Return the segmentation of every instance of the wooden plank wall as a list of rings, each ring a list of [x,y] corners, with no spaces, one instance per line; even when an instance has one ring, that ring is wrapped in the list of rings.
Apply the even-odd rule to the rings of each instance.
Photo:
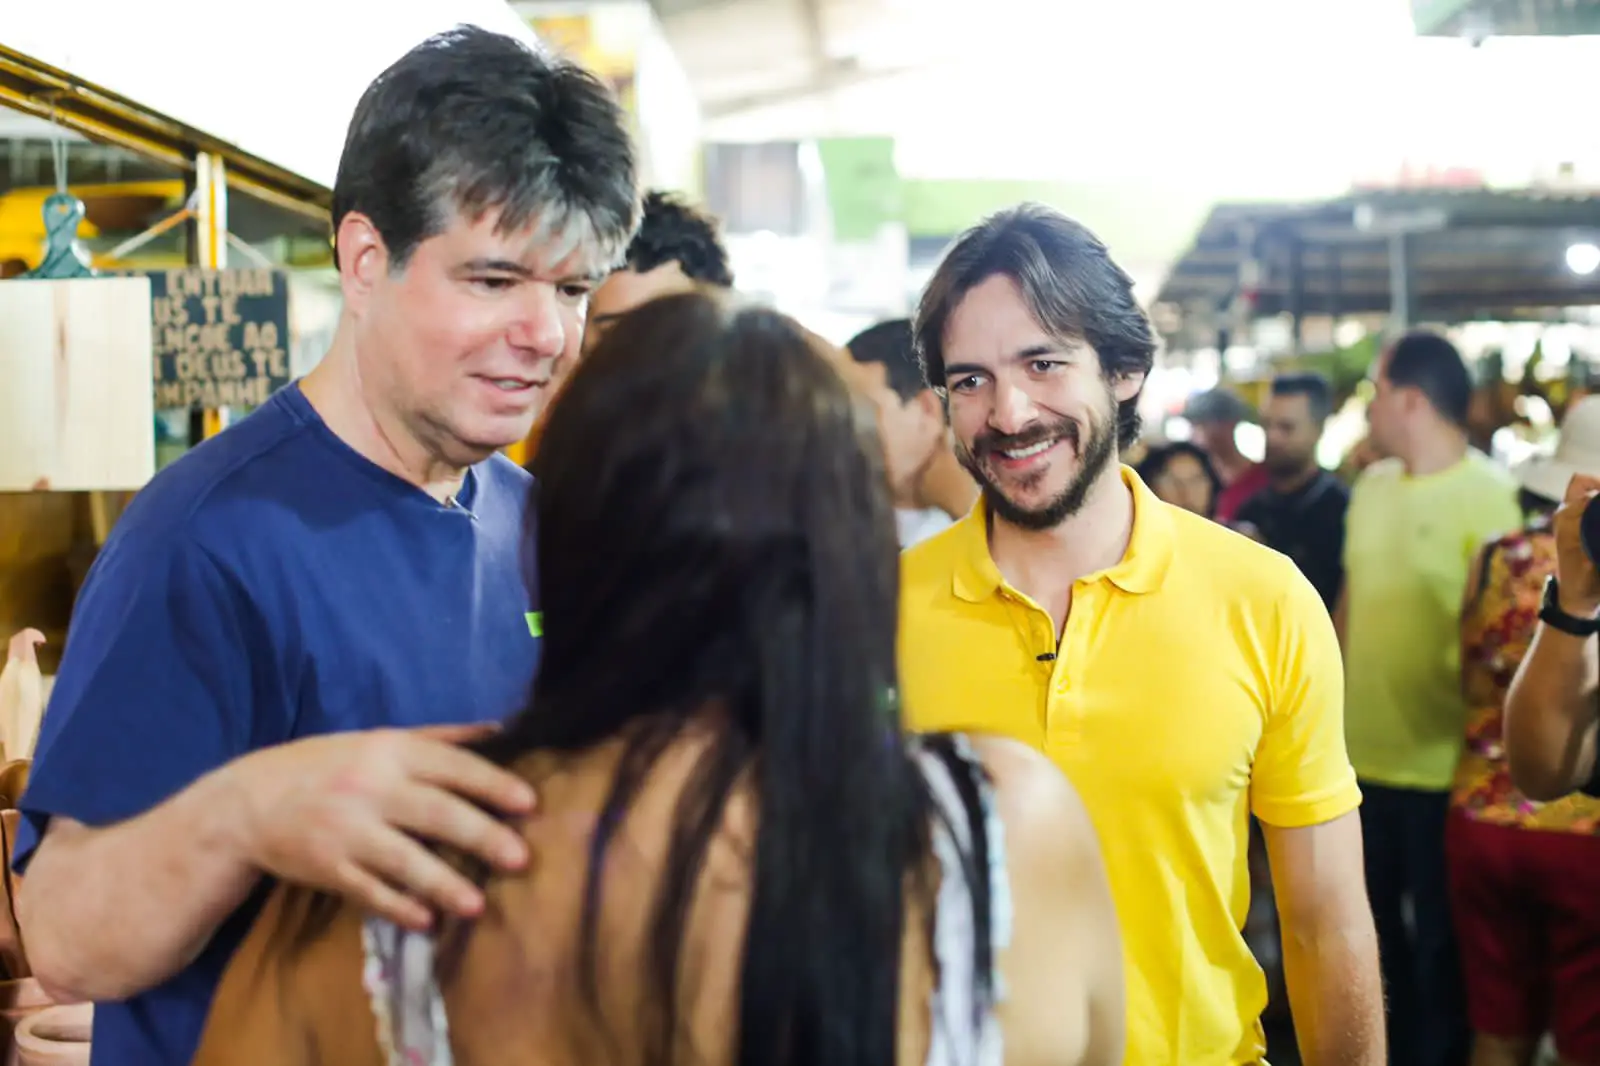
[[[0,490],[15,492],[41,489],[76,491],[138,488],[154,473],[153,352],[149,280],[141,276],[53,280],[9,280],[0,285]]]

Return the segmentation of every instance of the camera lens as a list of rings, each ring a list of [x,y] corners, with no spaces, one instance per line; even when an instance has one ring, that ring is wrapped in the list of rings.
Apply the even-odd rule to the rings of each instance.
[[[1594,566],[1600,569],[1600,494],[1589,499],[1584,508],[1580,523],[1580,533],[1582,545],[1586,555]]]

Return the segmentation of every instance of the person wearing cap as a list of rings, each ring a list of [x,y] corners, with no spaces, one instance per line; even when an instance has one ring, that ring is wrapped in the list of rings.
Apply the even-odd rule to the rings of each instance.
[[[1373,444],[1386,457],[1367,468],[1353,487],[1346,517],[1345,584],[1334,616],[1346,651],[1346,743],[1362,787],[1365,875],[1378,932],[1388,1010],[1390,1064],[1394,1066],[1459,1066],[1466,1061],[1469,1031],[1453,927],[1450,921],[1444,835],[1467,710],[1461,693],[1460,617],[1475,555],[1485,542],[1523,525],[1510,473],[1469,446],[1466,423],[1473,382],[1455,345],[1439,334],[1418,330],[1400,337],[1375,363],[1368,415]]]
[[[1469,709],[1464,750],[1456,770],[1446,840],[1452,914],[1459,947],[1477,1063],[1528,1064],[1544,1031],[1551,1031],[1561,1062],[1600,1063],[1600,915],[1600,800],[1577,794],[1540,805],[1515,786],[1506,755],[1503,709],[1508,688],[1533,639],[1558,567],[1558,545],[1552,517],[1574,476],[1600,477],[1600,397],[1589,397],[1569,409],[1554,456],[1535,459],[1514,471],[1527,522],[1519,529],[1487,543],[1474,561],[1461,619],[1461,678]]]
[[[1232,391],[1219,387],[1191,396],[1185,406],[1184,417],[1192,426],[1194,440],[1208,456],[1223,486],[1214,503],[1214,519],[1224,524],[1231,524],[1244,503],[1269,485],[1270,479],[1265,467],[1245,457],[1236,446],[1236,431],[1239,424],[1254,421],[1255,417],[1248,404]]]

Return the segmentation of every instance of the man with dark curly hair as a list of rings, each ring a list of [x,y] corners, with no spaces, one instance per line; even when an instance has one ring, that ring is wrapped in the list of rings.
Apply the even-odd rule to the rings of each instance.
[[[612,273],[590,298],[584,349],[592,345],[611,320],[652,299],[706,285],[731,289],[733,277],[717,218],[677,194],[653,189],[644,197],[642,221],[627,250],[625,265]]]

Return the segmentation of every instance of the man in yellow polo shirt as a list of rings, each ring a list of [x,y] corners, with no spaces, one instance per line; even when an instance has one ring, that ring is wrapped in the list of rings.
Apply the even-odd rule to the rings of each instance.
[[[958,453],[984,490],[972,514],[904,555],[901,659],[904,711],[916,728],[988,731],[1023,739],[1049,754],[1080,791],[1100,835],[1124,937],[1128,979],[1128,1066],[1230,1066],[1264,1063],[1265,979],[1240,933],[1249,903],[1248,818],[1252,811],[1264,825],[1282,922],[1290,996],[1306,1066],[1379,1066],[1385,1057],[1375,935],[1363,884],[1358,791],[1343,743],[1341,656],[1325,606],[1290,560],[1215,524],[1160,502],[1117,457],[1137,434],[1136,402],[1153,359],[1153,338],[1127,278],[1088,230],[1048,208],[1026,205],[991,217],[959,240],[930,280],[917,315],[917,340],[930,384],[943,391]]]

